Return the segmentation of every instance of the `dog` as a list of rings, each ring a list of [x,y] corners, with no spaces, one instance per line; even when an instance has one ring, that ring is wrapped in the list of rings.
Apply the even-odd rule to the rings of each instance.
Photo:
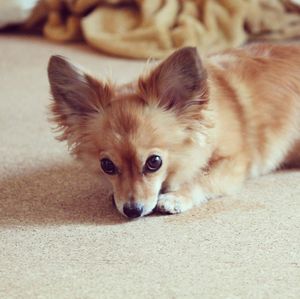
[[[283,166],[299,162],[300,158],[300,47],[295,44],[262,44],[254,44],[212,55],[201,60],[196,49],[192,47],[186,47],[178,50],[143,74],[136,81],[119,86],[107,81],[100,80],[72,64],[60,56],[51,56],[48,66],[48,75],[53,98],[51,106],[52,121],[56,123],[60,132],[58,139],[67,141],[72,154],[92,170],[106,178],[111,183],[115,205],[120,213],[129,218],[136,218],[149,214],[154,210],[164,213],[173,214],[184,212],[199,204],[204,203],[209,199],[237,192],[242,186],[246,179],[266,174]]]

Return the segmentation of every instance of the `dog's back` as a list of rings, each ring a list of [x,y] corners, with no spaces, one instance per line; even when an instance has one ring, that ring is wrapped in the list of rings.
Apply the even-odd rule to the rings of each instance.
[[[242,150],[248,153],[249,162],[251,166],[250,175],[254,176],[271,171],[280,164],[287,162],[292,162],[300,159],[300,46],[294,44],[284,45],[254,44],[238,49],[230,50],[218,55],[211,56],[207,67],[209,71],[211,98],[216,100],[219,113],[220,126],[220,142],[230,147],[232,152]]]

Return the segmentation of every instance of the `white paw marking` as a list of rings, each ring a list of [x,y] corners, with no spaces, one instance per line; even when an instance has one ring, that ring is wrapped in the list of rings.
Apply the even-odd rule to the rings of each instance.
[[[185,211],[191,208],[193,206],[192,205],[191,201],[181,196],[178,196],[172,193],[165,193],[167,194],[162,194],[160,195],[158,200],[157,207],[156,207],[158,211],[164,213],[177,214]]]
[[[159,212],[165,213],[176,214],[184,212],[190,209],[195,205],[199,205],[208,201],[208,194],[204,194],[201,187],[195,187],[189,194],[187,197],[183,196],[179,193],[175,192],[171,192],[162,194],[158,196],[158,202],[156,208]]]

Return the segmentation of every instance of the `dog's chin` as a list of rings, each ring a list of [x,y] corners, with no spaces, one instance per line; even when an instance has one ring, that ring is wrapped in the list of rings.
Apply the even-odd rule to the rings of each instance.
[[[150,205],[151,204],[146,205],[144,208],[144,210],[142,216],[145,216],[151,214],[156,208],[157,204],[157,200],[155,201],[154,202],[154,203]]]
[[[143,210],[142,214],[138,217],[136,218],[138,218],[151,214],[155,209],[157,204],[158,198],[155,200],[150,202],[152,203],[143,204]],[[125,203],[118,203],[115,199],[113,192],[110,196],[111,199],[114,206],[118,211],[121,214],[125,217],[129,219],[132,219],[126,215],[123,210],[124,204]]]

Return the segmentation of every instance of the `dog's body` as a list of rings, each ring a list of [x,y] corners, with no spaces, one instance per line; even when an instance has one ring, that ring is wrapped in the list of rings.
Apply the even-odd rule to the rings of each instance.
[[[241,187],[246,178],[265,174],[285,164],[291,164],[300,161],[300,46],[257,44],[211,56],[202,63],[194,48],[184,48],[176,52],[136,82],[118,87],[100,81],[84,73],[60,57],[52,57],[48,68],[52,94],[54,98],[52,109],[54,119],[62,131],[61,140],[68,140],[75,156],[99,170],[99,159],[103,169],[113,186],[115,202],[119,211],[129,217],[139,217],[150,213],[156,207],[160,212],[175,213],[182,212],[210,198],[235,192]]]

